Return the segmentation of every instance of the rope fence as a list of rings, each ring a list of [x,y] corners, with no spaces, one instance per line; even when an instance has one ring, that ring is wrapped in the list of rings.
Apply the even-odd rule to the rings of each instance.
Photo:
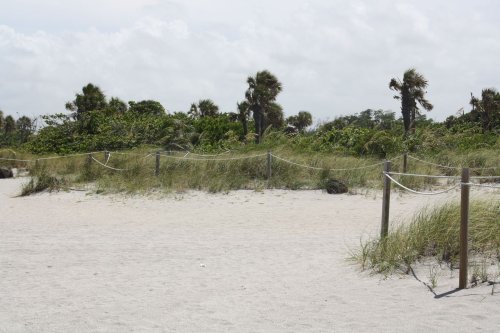
[[[132,169],[113,168],[115,167],[108,166],[107,163],[105,164],[101,162],[95,158],[91,155],[90,155],[92,160],[99,164],[100,165],[106,168],[117,171],[127,171]]]
[[[344,171],[357,170],[369,168],[376,166],[379,166],[384,164],[384,162],[381,162],[373,164],[358,167],[348,168],[337,168],[329,169],[317,167],[310,166],[302,164],[297,163],[283,158],[273,154],[271,154],[271,156],[286,163],[297,166],[309,169],[318,170],[340,171]]]
[[[427,164],[435,166],[442,168],[452,169],[455,170],[459,170],[463,168],[461,167],[449,166],[435,163],[423,160],[413,156],[406,154],[408,158]],[[476,167],[478,168],[469,168],[469,170],[494,170],[498,168],[499,167],[486,167],[482,168]]]
[[[267,155],[266,153],[253,155],[236,157],[230,158],[209,158],[211,159],[205,158],[197,158],[187,157],[185,156],[183,157],[168,155],[160,152],[160,156],[162,156],[168,158],[181,160],[200,161],[229,161],[238,160],[249,159],[266,156]]]
[[[457,184],[447,189],[441,191],[431,192],[422,192],[411,189],[405,186],[391,177],[389,173],[384,172],[385,176],[397,185],[407,191],[415,194],[424,195],[437,195],[449,192],[456,188],[460,186],[460,184]]]
[[[450,176],[432,175],[405,173],[391,172],[391,161],[384,162],[384,183],[382,209],[381,232],[381,238],[387,237],[388,233],[389,219],[390,193],[391,183],[394,183],[401,188],[411,193],[419,195],[440,195],[451,191],[460,187],[461,191],[460,216],[460,244],[459,289],[463,289],[467,287],[468,251],[468,235],[469,213],[469,204],[470,188],[475,187],[500,189],[500,185],[480,184],[472,182],[471,179],[484,180],[493,180],[500,179],[500,176],[480,176],[470,177],[469,172],[470,168],[462,168],[462,172],[461,177]],[[425,177],[435,178],[460,179],[460,182],[447,189],[431,192],[423,192],[414,190],[402,184],[391,176]]]

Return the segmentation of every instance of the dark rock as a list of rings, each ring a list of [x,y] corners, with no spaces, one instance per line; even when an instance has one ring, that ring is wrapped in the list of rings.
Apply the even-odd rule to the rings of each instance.
[[[347,193],[348,189],[347,185],[343,182],[339,180],[335,179],[327,179],[325,182],[325,188],[328,194],[336,194]]]
[[[4,168],[0,168],[0,179],[5,178],[11,178],[13,177],[13,173],[11,169]]]

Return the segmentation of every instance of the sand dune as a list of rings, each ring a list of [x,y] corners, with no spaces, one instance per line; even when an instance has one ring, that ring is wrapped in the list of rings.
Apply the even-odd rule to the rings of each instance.
[[[357,195],[329,195],[320,191],[238,191],[222,194],[190,192],[159,197],[96,195],[83,192],[65,192],[16,198],[22,179],[0,180],[0,332],[397,332],[498,332],[500,328],[500,291],[491,295],[492,286],[484,286],[458,291],[458,272],[441,276],[434,294],[421,282],[410,276],[393,276],[388,279],[360,271],[358,266],[347,260],[350,249],[355,249],[361,237],[377,235],[380,227],[381,194],[375,191]],[[424,205],[434,203],[435,197],[417,197],[413,195],[393,195],[391,215],[394,220],[410,215]],[[425,283],[429,279],[424,266],[417,270],[417,277]],[[458,200],[459,192],[439,196],[439,200]]]

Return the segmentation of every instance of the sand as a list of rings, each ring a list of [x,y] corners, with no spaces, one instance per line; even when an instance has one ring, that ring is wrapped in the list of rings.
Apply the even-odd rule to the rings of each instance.
[[[224,194],[189,192],[161,197],[99,195],[76,191],[17,197],[23,179],[0,180],[0,332],[423,332],[498,332],[500,328],[500,285],[492,292],[492,287],[485,285],[458,291],[458,272],[441,275],[433,294],[422,282],[429,282],[429,273],[424,266],[417,270],[417,276],[397,275],[386,278],[360,271],[359,267],[348,260],[350,250],[356,249],[361,238],[378,235],[380,227],[381,194],[375,191],[354,195],[329,195],[320,191],[236,191]],[[425,205],[437,202],[435,197],[393,194],[391,205],[391,221],[409,216]],[[439,200],[458,200],[459,192],[439,196]]]

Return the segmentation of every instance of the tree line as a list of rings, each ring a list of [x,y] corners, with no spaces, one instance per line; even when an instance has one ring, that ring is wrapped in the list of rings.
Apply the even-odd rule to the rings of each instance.
[[[0,110],[0,146],[20,146],[35,153],[55,152],[60,153],[101,149],[125,149],[147,144],[167,147],[172,144],[198,147],[206,150],[222,148],[237,144],[262,143],[266,133],[279,133],[293,141],[308,142],[320,149],[323,145],[321,140],[330,142],[329,147],[338,147],[345,140],[346,149],[355,154],[372,153],[383,155],[399,149],[408,149],[418,136],[416,129],[446,128],[450,133],[473,130],[489,138],[497,133],[500,123],[500,94],[493,88],[484,89],[480,97],[471,96],[470,102],[472,110],[459,116],[449,116],[444,123],[435,123],[421,113],[421,109],[431,112],[433,105],[425,97],[428,81],[412,67],[404,73],[402,79],[392,78],[389,83],[389,89],[398,93],[393,97],[401,101],[401,117],[397,118],[394,112],[368,109],[357,114],[337,117],[332,121],[321,124],[316,128],[306,131],[313,123],[312,115],[304,110],[285,119],[282,106],[276,101],[283,84],[270,72],[265,70],[248,77],[246,81],[248,86],[241,101],[236,104],[235,112],[222,112],[212,99],[202,99],[191,104],[187,112],[167,112],[159,101],[149,100],[125,102],[116,97],[107,98],[99,87],[91,83],[85,85],[65,107],[68,112],[42,116],[44,126],[37,130],[35,121],[25,116],[15,119],[11,115],[5,116]],[[349,146],[356,140],[360,141],[354,151]],[[323,139],[311,141],[314,137]]]

